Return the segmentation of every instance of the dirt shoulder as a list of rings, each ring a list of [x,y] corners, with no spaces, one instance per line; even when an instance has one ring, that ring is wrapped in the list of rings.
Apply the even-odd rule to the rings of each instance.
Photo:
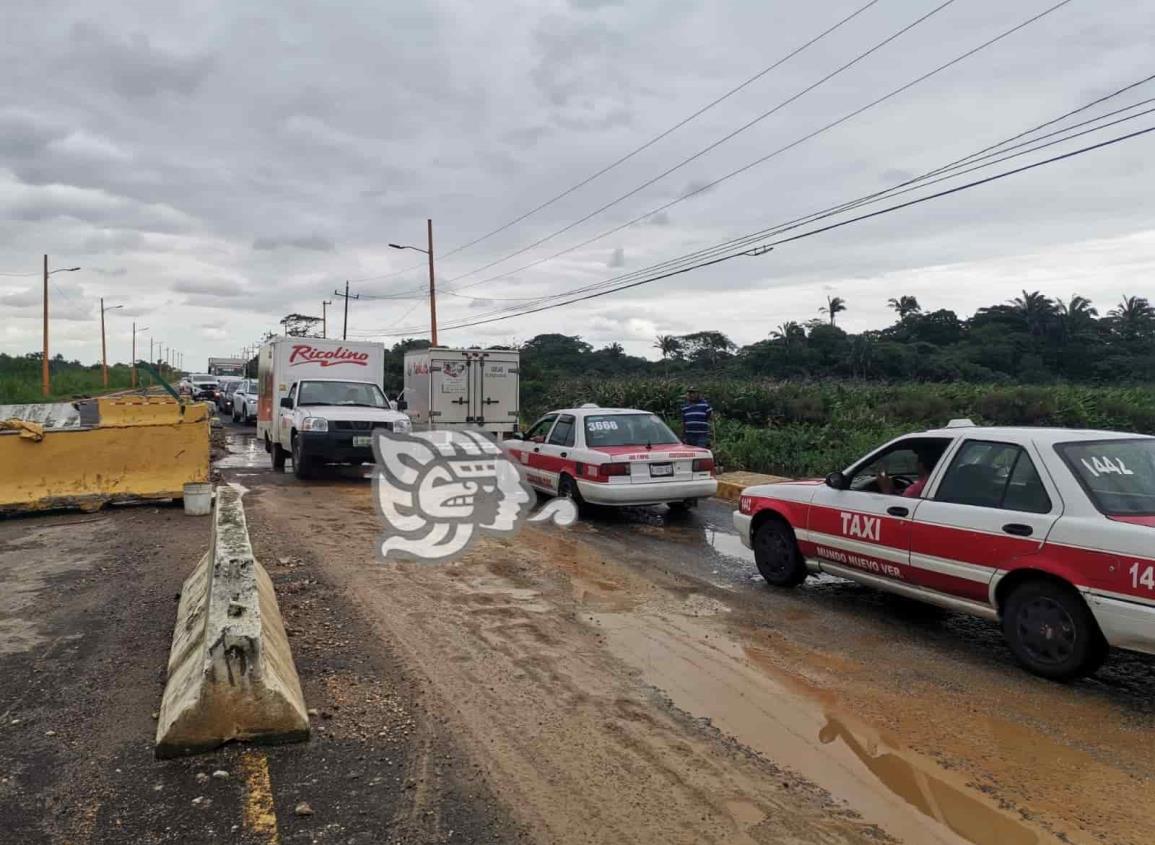
[[[210,754],[158,763],[152,755],[155,726],[180,585],[207,546],[208,519],[186,517],[178,507],[115,508],[87,518],[75,514],[0,521],[0,739],[0,840],[23,843],[381,842],[387,834],[402,842],[515,841],[522,835],[491,794],[477,764],[451,742],[425,704],[423,683],[406,673],[385,643],[373,637],[326,581],[316,560],[278,541],[254,538],[277,587],[309,707],[315,709],[313,741],[300,745],[258,748],[232,747]],[[310,804],[311,816],[294,812],[301,801]]]

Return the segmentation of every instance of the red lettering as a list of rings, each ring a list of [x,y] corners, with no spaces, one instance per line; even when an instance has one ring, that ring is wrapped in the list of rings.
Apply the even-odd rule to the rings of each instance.
[[[326,367],[344,364],[351,364],[361,366],[367,366],[369,354],[365,352],[358,352],[341,347],[334,350],[322,350],[307,344],[295,344],[292,349],[289,360],[289,365],[293,366],[303,363],[318,363],[321,367]]]

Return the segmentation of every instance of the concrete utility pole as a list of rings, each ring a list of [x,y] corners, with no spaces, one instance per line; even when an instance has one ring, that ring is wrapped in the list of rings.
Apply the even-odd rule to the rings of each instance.
[[[122,308],[122,305],[110,306],[105,308],[103,296],[100,300],[101,318],[102,369],[103,377],[103,386],[107,389],[109,383],[106,346],[105,319],[104,315],[107,310],[113,310]]]
[[[322,300],[322,337],[327,339],[327,306],[333,302],[328,300]]]
[[[80,267],[66,268],[61,268],[50,273],[48,269],[48,256],[46,253],[43,257],[43,337],[42,360],[42,395],[48,397],[51,391],[49,358],[48,297],[49,276],[53,273],[60,272],[70,272],[79,271]]]
[[[428,256],[429,278],[430,315],[431,327],[431,346],[438,346],[437,327],[434,258],[432,220],[427,218],[427,250],[414,246],[391,243],[387,244],[392,248],[401,250],[408,249],[424,253]]]
[[[343,297],[344,301],[344,319],[342,339],[347,339],[348,313],[348,305],[350,299],[359,299],[361,295],[350,295],[349,290],[349,282],[346,280],[345,290],[343,295],[340,290],[334,290],[334,296]]]

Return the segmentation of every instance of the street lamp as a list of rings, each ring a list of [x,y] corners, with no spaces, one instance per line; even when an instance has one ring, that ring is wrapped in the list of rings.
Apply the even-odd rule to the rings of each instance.
[[[101,327],[102,361],[103,384],[106,389],[109,385],[106,347],[105,324],[105,320],[104,316],[106,311],[123,308],[123,305],[105,306],[103,297],[100,298],[101,314]]]
[[[136,389],[138,380],[137,371],[136,336],[138,332],[148,331],[150,327],[143,327],[138,329],[134,321],[132,324],[132,371],[131,378],[132,387]]]
[[[427,230],[428,248],[424,249],[416,246],[389,243],[388,247],[400,250],[410,249],[428,255],[431,334],[431,346],[436,347],[438,343],[435,292],[435,280],[434,265],[432,220],[427,218]]]
[[[49,276],[59,272],[74,272],[80,270],[80,267],[60,268],[50,272],[48,268],[48,257],[45,253],[43,257],[43,338],[42,361],[42,390],[43,396],[48,397],[51,391],[49,361],[48,324],[48,284]]]

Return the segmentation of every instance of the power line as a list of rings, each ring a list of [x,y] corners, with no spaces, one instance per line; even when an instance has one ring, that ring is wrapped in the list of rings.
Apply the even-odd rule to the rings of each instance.
[[[860,62],[951,5],[956,0],[945,0],[941,4],[898,30],[824,76],[776,105],[658,174],[576,220],[527,245],[504,256],[451,279],[446,283],[451,283],[488,269],[526,252],[574,228],[622,202],[703,156],[781,110]]]
[[[1070,3],[1072,0],[1062,0],[1052,6],[994,37],[923,74],[859,108],[753,161],[666,203],[570,247],[527,263],[515,269],[460,286],[455,290],[460,290],[508,277],[584,247],[636,224],[748,171],[797,146],[820,135],[885,102],[1004,39]]]
[[[650,139],[569,188],[493,230],[440,256],[446,258],[470,248],[508,229],[589,184],[665,138],[776,69],[877,4],[878,0],[871,0],[784,56]]]
[[[37,272],[14,273],[6,272],[2,272],[0,276],[11,277],[32,277],[41,275],[41,273]]]
[[[1116,144],[1142,136],[1155,131],[1153,126],[1019,167],[921,197],[801,233],[765,243],[762,248],[770,248],[800,240],[947,196]],[[512,313],[445,326],[446,330],[475,326],[540,312],[591,299],[658,281],[747,254],[743,251],[705,260],[691,265],[610,288],[570,298],[566,300]]]

